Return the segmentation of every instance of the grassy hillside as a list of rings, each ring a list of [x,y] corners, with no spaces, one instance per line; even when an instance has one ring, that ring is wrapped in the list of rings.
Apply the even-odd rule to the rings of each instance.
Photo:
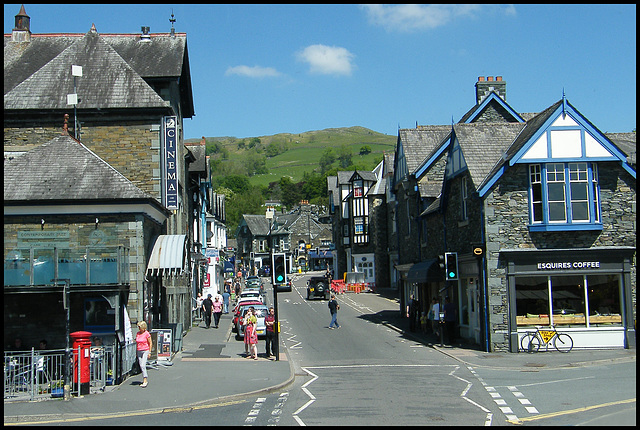
[[[397,136],[387,135],[358,126],[346,128],[334,128],[297,134],[283,133],[274,135],[240,139],[233,137],[207,137],[207,154],[218,162],[216,170],[228,173],[242,174],[242,169],[247,169],[250,164],[263,162],[266,169],[258,169],[258,173],[247,171],[252,185],[266,185],[271,182],[277,181],[284,176],[289,176],[294,183],[301,181],[305,172],[320,171],[319,159],[328,147],[332,147],[336,153],[345,146],[352,155],[352,163],[359,168],[372,169],[382,158],[383,151],[394,152]],[[372,151],[365,155],[360,155],[362,146],[368,146]],[[337,160],[330,166],[340,168]],[[194,142],[200,139],[188,139],[187,142]]]

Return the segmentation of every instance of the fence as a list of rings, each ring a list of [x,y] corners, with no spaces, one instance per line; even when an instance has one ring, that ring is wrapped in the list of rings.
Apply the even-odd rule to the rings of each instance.
[[[54,398],[63,397],[65,366],[65,350],[57,350],[37,351],[33,349],[29,352],[18,352],[14,353],[4,352],[4,400],[34,400],[52,397]],[[120,358],[116,352],[116,346],[91,346],[90,355],[90,392],[104,391],[107,386],[116,383],[115,375],[119,373],[122,381],[128,375],[136,358],[136,342],[118,347]],[[79,395],[80,383],[74,387],[73,380],[80,381],[80,375],[75,376],[71,356],[70,369],[70,387],[72,395]],[[118,357],[122,365],[118,366]],[[77,373],[82,369],[78,368]]]

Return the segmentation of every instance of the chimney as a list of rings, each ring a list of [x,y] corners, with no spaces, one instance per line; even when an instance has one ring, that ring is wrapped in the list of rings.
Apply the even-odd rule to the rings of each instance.
[[[69,135],[68,130],[68,126],[69,114],[64,114],[64,119],[62,135]]]
[[[27,15],[23,5],[22,4],[20,11],[15,17],[15,26],[13,29],[11,42],[30,42],[31,33],[30,28],[30,17]]]
[[[201,147],[202,146],[206,146],[206,140],[204,136],[202,136],[202,138],[200,142]]]
[[[146,26],[142,26],[141,28],[142,34],[140,40],[142,42],[149,42],[151,39],[149,34],[150,28],[151,27]]]
[[[492,91],[506,102],[506,82],[502,80],[502,76],[496,76],[494,81],[494,76],[487,76],[485,81],[485,77],[478,77],[478,81],[475,85],[476,89],[476,101],[479,105]]]

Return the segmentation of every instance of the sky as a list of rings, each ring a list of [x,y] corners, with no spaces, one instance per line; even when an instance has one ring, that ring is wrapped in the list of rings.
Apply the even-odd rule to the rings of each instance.
[[[562,95],[602,132],[630,132],[636,129],[636,5],[523,5],[424,5],[305,4],[301,5],[147,4],[25,4],[26,13],[31,17],[31,33],[87,33],[94,22],[98,33],[140,33],[142,25],[150,27],[150,33],[168,33],[172,27],[169,20],[174,13],[176,32],[186,32],[196,116],[184,121],[185,138],[224,136],[253,137],[345,127],[360,126],[389,135],[398,135],[398,128],[456,123],[475,103],[475,84],[480,76],[501,76],[507,86],[507,103],[519,113],[539,112],[561,99]],[[11,33],[20,4],[4,4],[4,34]]]

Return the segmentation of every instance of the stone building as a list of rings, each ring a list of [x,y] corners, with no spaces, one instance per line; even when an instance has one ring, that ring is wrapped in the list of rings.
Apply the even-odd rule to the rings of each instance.
[[[254,274],[263,266],[271,266],[269,259],[270,251],[287,254],[288,270],[315,270],[319,268],[324,270],[329,259],[328,252],[331,241],[331,233],[330,226],[324,223],[322,209],[303,201],[299,206],[288,213],[282,213],[274,212],[274,216],[271,221],[264,215],[254,215],[244,214],[236,232],[237,248],[236,254],[244,266],[251,269]]]
[[[417,293],[422,304],[449,296],[456,307],[458,335],[476,342],[487,351],[518,351],[522,334],[534,326],[552,324],[573,337],[575,348],[635,347],[635,133],[603,134],[564,97],[538,114],[518,114],[506,101],[506,83],[499,77],[480,77],[476,85],[476,104],[457,123],[447,127],[448,133],[431,140],[432,144],[416,165],[402,159],[410,135],[420,133],[421,126],[411,132],[400,130],[395,170],[398,207],[415,208],[419,217],[397,215],[399,234],[415,227],[420,243],[407,249],[413,260],[418,253],[419,261],[410,261],[401,294]],[[457,254],[457,273],[453,279],[446,279],[439,266],[439,257],[446,253]],[[425,181],[441,191],[429,195]]]
[[[154,328],[180,324],[188,328],[191,318],[191,254],[194,250],[192,227],[194,192],[189,183],[189,163],[195,160],[184,144],[183,119],[194,116],[186,33],[150,33],[146,26],[141,34],[100,34],[93,25],[86,34],[32,34],[30,19],[22,7],[16,18],[16,26],[11,34],[4,35],[4,151],[15,160],[5,163],[5,170],[42,154],[42,145],[49,145],[58,158],[40,156],[38,165],[27,164],[16,184],[20,193],[15,195],[5,184],[5,264],[19,254],[24,256],[47,250],[57,271],[61,262],[60,251],[76,253],[78,247],[95,244],[127,248],[126,257],[118,255],[117,261],[126,266],[126,282],[118,287],[120,306],[125,306],[132,324],[144,319]],[[124,308],[113,310],[113,301],[99,307],[109,326],[124,329]],[[78,166],[75,172],[69,162],[106,163],[113,175],[96,178]],[[43,278],[18,287],[22,295],[36,294],[41,287],[61,292],[63,288]],[[10,316],[26,314],[17,310],[8,314],[5,308],[5,337],[21,323]],[[62,118],[69,114],[68,137],[60,139]],[[48,171],[49,175],[31,177],[37,169]],[[92,327],[85,322],[71,329],[80,330]],[[88,287],[81,283],[71,286],[72,291]],[[12,289],[5,281],[5,300]],[[11,212],[7,200],[21,210]],[[52,326],[48,319],[41,323],[42,328]],[[121,193],[106,193],[115,186]],[[36,189],[47,190],[43,196],[35,193]],[[68,151],[66,155],[59,151],[62,146]],[[33,188],[24,188],[33,181]],[[66,238],[58,243],[57,236]]]

